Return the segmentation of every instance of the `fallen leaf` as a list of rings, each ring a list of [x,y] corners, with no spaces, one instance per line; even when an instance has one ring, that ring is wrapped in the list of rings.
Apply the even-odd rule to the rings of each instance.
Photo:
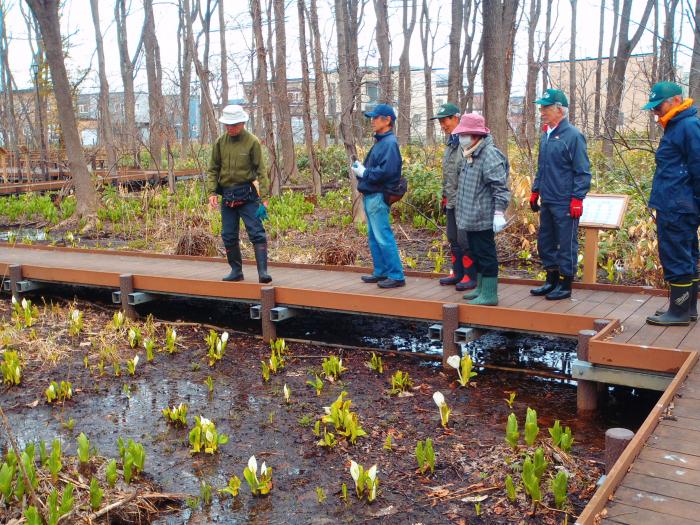
[[[30,408],[33,408],[37,406],[39,402],[39,399],[36,399],[32,402],[27,404],[26,406]]]
[[[481,502],[487,499],[489,495],[480,495],[476,496],[470,496],[463,498],[459,500],[466,503],[474,503]]]

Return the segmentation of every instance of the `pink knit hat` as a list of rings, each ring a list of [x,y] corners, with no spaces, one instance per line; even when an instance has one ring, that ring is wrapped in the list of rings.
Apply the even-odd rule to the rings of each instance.
[[[486,135],[490,133],[489,129],[485,127],[485,121],[483,116],[476,113],[466,113],[462,115],[459,125],[452,131],[452,134]]]

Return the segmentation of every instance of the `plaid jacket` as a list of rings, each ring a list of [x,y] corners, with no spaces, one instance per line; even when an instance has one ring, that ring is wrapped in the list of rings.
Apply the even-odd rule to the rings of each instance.
[[[491,229],[493,225],[493,219],[495,211],[505,211],[510,201],[510,193],[507,186],[509,164],[506,158],[495,145],[491,135],[487,135],[473,153],[471,159],[465,159],[459,178],[458,186],[456,212],[456,221],[458,229],[470,231],[481,231]]]

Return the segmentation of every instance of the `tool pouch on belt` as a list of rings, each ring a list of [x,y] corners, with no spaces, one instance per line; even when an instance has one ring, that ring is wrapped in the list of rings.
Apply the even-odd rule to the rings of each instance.
[[[239,207],[249,202],[255,201],[258,199],[258,195],[252,183],[247,183],[230,187],[222,188],[222,194],[223,204],[228,207],[235,208]]]

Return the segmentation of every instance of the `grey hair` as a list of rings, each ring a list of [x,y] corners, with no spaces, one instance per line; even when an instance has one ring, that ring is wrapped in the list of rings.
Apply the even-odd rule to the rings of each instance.
[[[561,109],[563,113],[563,117],[566,118],[568,118],[569,110],[569,108],[564,106],[559,102],[557,102],[556,101],[555,106]]]

